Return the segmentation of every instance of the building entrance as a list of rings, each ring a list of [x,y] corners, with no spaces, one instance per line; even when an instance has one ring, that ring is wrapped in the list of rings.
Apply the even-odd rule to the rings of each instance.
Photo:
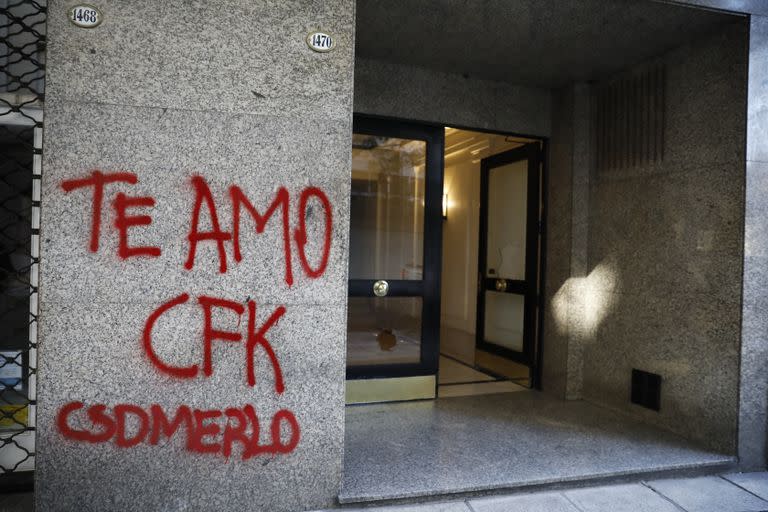
[[[438,365],[440,290],[441,208],[443,163],[443,131],[439,128],[359,117],[354,122],[352,161],[347,358],[347,403],[427,399],[435,397]]]
[[[347,403],[383,402],[516,391],[531,387],[535,373],[539,276],[542,142],[518,137],[360,117],[355,118],[352,165],[347,360]],[[440,299],[444,300],[447,308],[441,313]],[[451,236],[443,243],[443,229]],[[442,260],[448,265],[441,271]]]
[[[439,396],[445,397],[520,391],[536,384],[536,356],[540,331],[538,325],[539,271],[541,215],[542,141],[533,138],[446,127],[446,147],[444,177],[444,189],[446,208],[443,225],[441,328],[440,347],[441,355]]]

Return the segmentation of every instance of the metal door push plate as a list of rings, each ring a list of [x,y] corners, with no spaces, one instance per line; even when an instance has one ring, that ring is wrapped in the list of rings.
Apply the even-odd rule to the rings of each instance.
[[[374,283],[373,288],[374,295],[378,297],[383,297],[387,295],[389,287],[388,282],[384,280],[379,280]]]

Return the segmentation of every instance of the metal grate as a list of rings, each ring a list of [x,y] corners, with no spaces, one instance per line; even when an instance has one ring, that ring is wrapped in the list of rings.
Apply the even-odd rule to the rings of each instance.
[[[651,65],[615,78],[596,87],[595,94],[595,146],[596,166],[599,173],[617,169],[625,169],[654,164],[663,161],[665,148],[666,72],[664,65]]]
[[[660,411],[661,390],[662,378],[660,375],[632,368],[631,377],[631,389],[630,402],[655,411]]]
[[[33,1],[0,0],[0,327],[0,454],[0,482],[13,474],[34,469],[35,431],[35,390],[37,337],[40,185],[45,42],[46,3]]]

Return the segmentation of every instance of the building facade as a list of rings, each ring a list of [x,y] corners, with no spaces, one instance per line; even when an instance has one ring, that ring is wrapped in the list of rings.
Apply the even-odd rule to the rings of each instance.
[[[55,0],[4,5],[5,91],[2,96],[7,226],[4,300],[13,337],[3,345],[2,479],[19,486],[33,468],[37,510],[311,510],[336,506],[350,466],[345,422],[353,403],[443,399],[443,356],[482,369],[558,403],[585,402],[721,455],[722,467],[765,468],[768,455],[768,193],[768,7],[757,1],[418,2],[326,1],[96,2],[86,5]]]

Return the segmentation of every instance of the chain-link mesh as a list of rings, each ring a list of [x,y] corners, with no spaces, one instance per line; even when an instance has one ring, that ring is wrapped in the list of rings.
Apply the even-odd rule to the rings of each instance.
[[[36,368],[40,168],[43,106],[46,5],[43,1],[0,0],[0,479],[11,474],[34,469],[35,429],[35,384]]]

